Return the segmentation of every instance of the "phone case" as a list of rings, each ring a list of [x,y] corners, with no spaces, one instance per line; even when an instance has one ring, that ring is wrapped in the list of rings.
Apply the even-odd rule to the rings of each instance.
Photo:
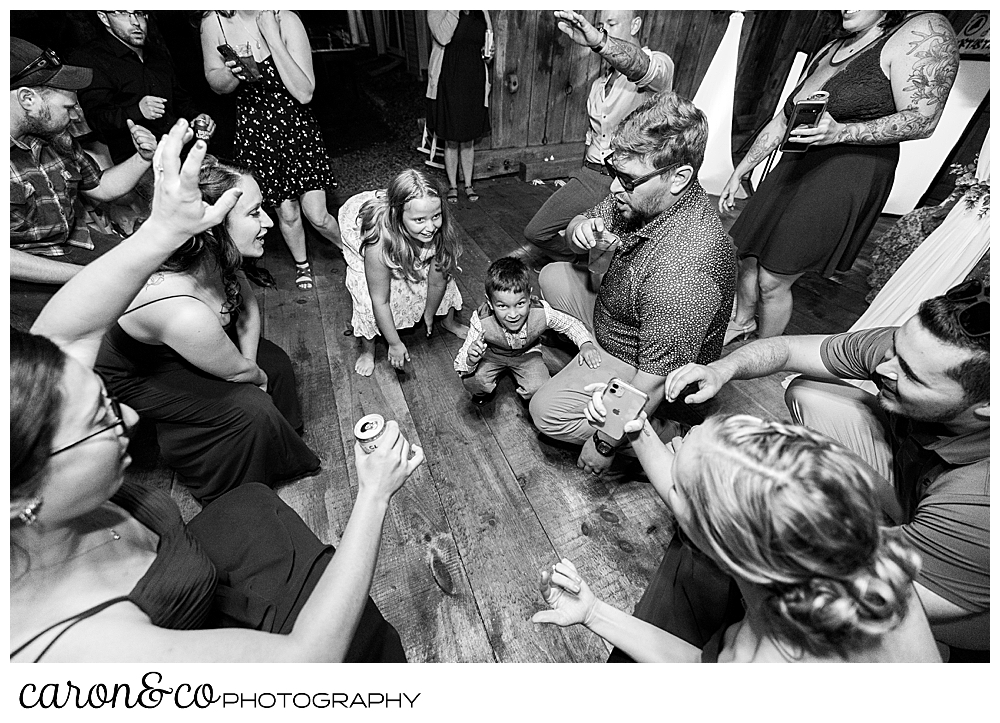
[[[826,107],[826,101],[820,100],[804,100],[795,104],[791,117],[787,124],[786,130],[779,148],[780,152],[805,152],[810,145],[789,140],[791,131],[803,125],[811,127],[816,126]]]
[[[240,60],[239,56],[235,49],[230,44],[222,44],[216,47],[217,49],[224,59],[239,62]]]
[[[600,428],[603,433],[615,439],[620,439],[624,433],[624,425],[637,417],[648,400],[648,395],[635,387],[617,378],[612,378],[603,394],[602,400],[607,411],[606,420],[604,426]]]

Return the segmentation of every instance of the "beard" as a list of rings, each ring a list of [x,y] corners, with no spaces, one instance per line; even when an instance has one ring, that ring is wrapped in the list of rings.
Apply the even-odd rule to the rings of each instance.
[[[26,133],[50,140],[54,140],[66,132],[69,126],[68,122],[64,125],[58,128],[54,123],[51,108],[47,104],[36,114],[26,113],[25,122]]]

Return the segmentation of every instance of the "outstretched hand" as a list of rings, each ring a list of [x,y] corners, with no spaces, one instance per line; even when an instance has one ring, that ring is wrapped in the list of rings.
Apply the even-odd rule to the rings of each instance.
[[[377,499],[387,502],[424,460],[424,453],[419,445],[411,445],[400,432],[398,425],[393,419],[386,423],[383,434],[378,441],[376,449],[367,454],[361,447],[360,442],[355,444],[355,465],[358,473],[359,489],[359,497],[362,492],[374,495]]]
[[[571,10],[554,11],[558,29],[578,45],[592,48],[598,45],[603,38],[603,33],[592,25],[585,17]]]
[[[180,156],[182,147],[194,136],[186,120],[180,119],[160,141],[153,156],[154,184],[154,195],[149,223],[155,224],[175,237],[178,245],[197,234],[222,223],[243,192],[235,187],[225,192],[215,204],[210,205],[203,200],[198,181],[200,168],[207,151],[207,145],[201,140],[196,141],[182,164]]]
[[[540,570],[539,589],[544,600],[552,609],[537,612],[531,617],[531,622],[554,624],[564,627],[575,624],[587,624],[592,620],[598,600],[570,560],[563,558],[560,562]]]
[[[688,395],[682,400],[687,404],[696,404],[705,402],[717,394],[727,380],[715,369],[711,366],[690,363],[672,371],[667,377],[664,383],[664,394],[667,402],[673,402],[690,384],[697,384],[699,391]]]

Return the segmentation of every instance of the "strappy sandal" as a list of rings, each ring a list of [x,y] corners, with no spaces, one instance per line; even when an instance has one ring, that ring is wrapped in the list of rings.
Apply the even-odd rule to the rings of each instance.
[[[447,193],[446,198],[449,203],[456,204],[458,201],[459,196],[457,187],[450,187]]]
[[[471,185],[466,185],[464,189],[467,199],[471,202],[475,202],[479,200],[479,196]]]
[[[295,283],[300,290],[311,290],[314,286],[310,263],[307,261],[300,263],[296,262],[295,265],[296,274]]]

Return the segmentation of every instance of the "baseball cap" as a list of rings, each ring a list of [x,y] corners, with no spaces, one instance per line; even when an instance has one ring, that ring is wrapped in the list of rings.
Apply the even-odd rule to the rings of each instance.
[[[12,81],[11,88],[30,86],[47,86],[67,90],[80,90],[90,85],[93,73],[91,69],[63,64],[56,54],[50,50],[43,50],[37,46],[22,39],[10,37],[11,79],[19,75],[30,66],[37,65],[36,69]]]

